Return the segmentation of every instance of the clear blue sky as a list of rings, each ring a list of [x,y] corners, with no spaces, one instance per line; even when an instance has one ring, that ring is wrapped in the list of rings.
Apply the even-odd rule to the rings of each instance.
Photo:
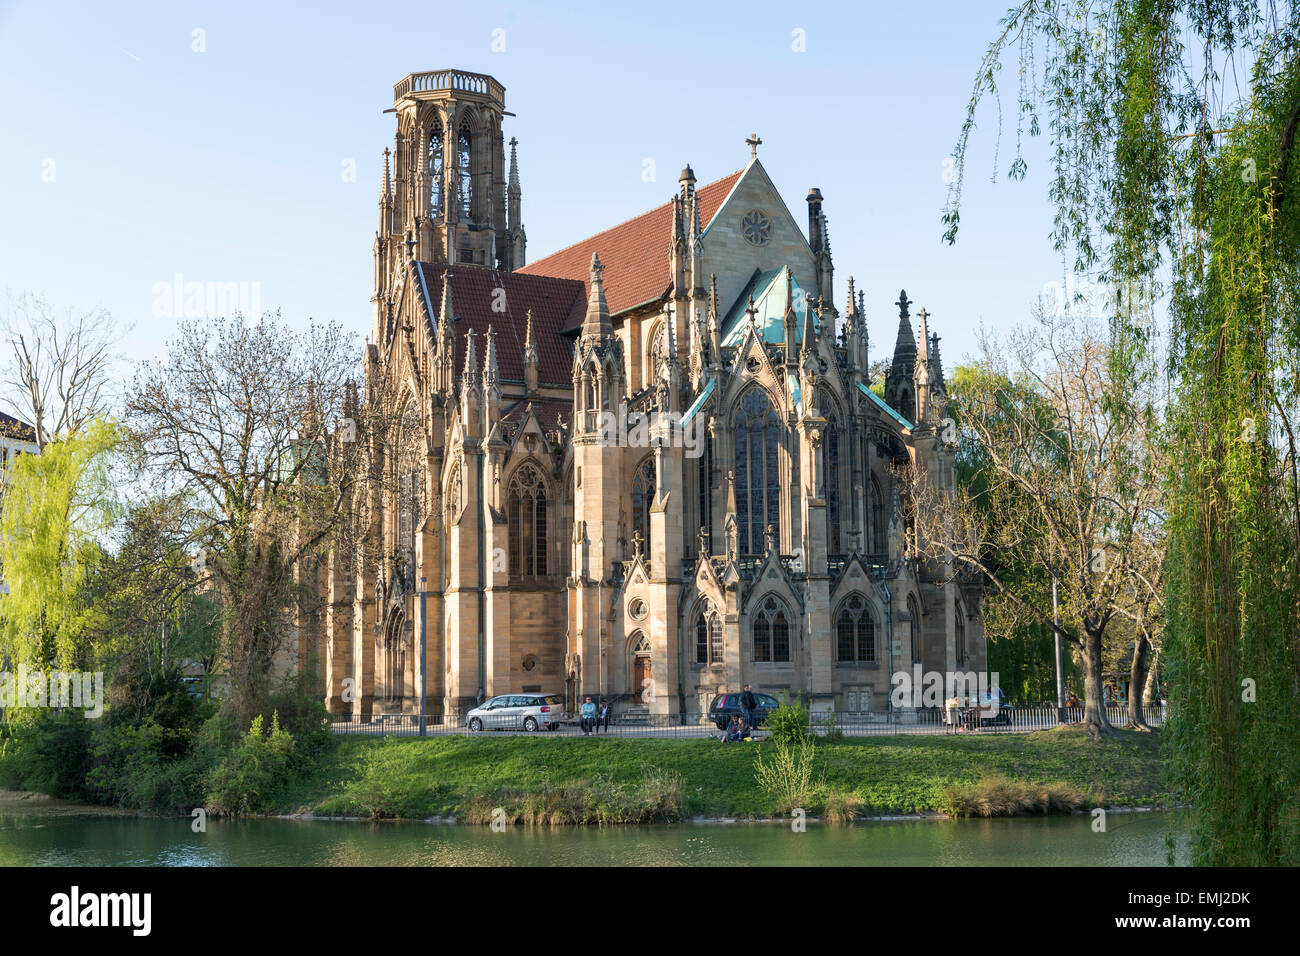
[[[123,346],[131,360],[158,354],[175,321],[153,316],[154,287],[180,273],[187,281],[259,283],[261,305],[294,318],[336,319],[363,337],[370,326],[371,263],[381,152],[393,139],[392,84],[409,72],[448,67],[492,74],[506,87],[507,135],[518,137],[529,257],[534,259],[667,200],[684,162],[706,183],[745,165],[749,132],[762,136],[761,159],[801,223],[809,186],[821,187],[830,224],[839,306],[850,273],[866,291],[873,360],[892,350],[899,287],[932,313],[948,369],[973,348],[979,322],[1001,329],[1023,320],[1045,284],[1062,280],[1062,266],[1047,237],[1051,225],[1041,141],[1030,154],[1030,176],[1018,185],[1004,179],[1015,129],[1003,132],[998,183],[993,186],[996,110],[985,108],[974,146],[958,245],[941,244],[945,159],[951,153],[979,60],[1008,0],[935,3],[548,4],[426,3],[289,5],[269,3],[0,3],[0,289],[39,292],[61,306],[105,308],[134,329]],[[658,181],[641,179],[646,157],[656,162]],[[356,182],[344,181],[346,160],[355,160]],[[804,30],[806,52],[795,52],[795,30]],[[204,52],[193,52],[195,29],[202,30]]]

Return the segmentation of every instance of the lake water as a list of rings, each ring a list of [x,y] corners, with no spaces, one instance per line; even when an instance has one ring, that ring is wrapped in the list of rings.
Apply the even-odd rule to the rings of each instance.
[[[88,812],[66,805],[25,806],[0,800],[0,866],[161,866],[546,865],[650,866],[749,865],[933,865],[937,866],[1012,865],[1111,866],[1164,865],[1172,815],[1163,812],[1109,813],[1105,832],[1093,832],[1091,816],[978,820],[861,822],[850,826],[809,823],[806,832],[793,832],[789,824],[703,823],[629,827],[510,828],[500,834],[485,826],[282,820],[208,820],[207,833],[193,833],[189,819],[163,819]],[[1178,862],[1187,863],[1187,839],[1180,830]]]

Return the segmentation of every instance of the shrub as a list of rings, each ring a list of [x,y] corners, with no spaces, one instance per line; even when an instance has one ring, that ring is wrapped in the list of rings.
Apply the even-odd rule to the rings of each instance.
[[[957,783],[945,788],[945,799],[948,813],[959,816],[1008,816],[1032,813],[1069,813],[1086,803],[1086,797],[1068,783],[1056,782],[1038,786],[993,775],[972,783]]]
[[[638,781],[620,782],[602,774],[591,781],[571,781],[558,785],[546,784],[534,789],[502,788],[474,793],[461,812],[471,823],[490,824],[499,809],[506,823],[559,825],[568,824],[629,824],[680,821],[684,811],[683,777],[678,773],[651,769]]]
[[[853,822],[862,803],[861,798],[851,792],[832,787],[827,789],[823,802],[822,809],[823,818],[828,822],[839,823]]]
[[[775,800],[779,812],[788,812],[796,808],[808,808],[813,802],[815,794],[822,785],[821,779],[814,781],[815,746],[810,738],[806,736],[797,743],[789,744],[778,741],[771,752],[771,760],[764,761],[761,751],[755,762],[754,769],[755,779],[762,790]]]
[[[790,702],[783,697],[777,709],[769,714],[765,722],[772,742],[787,746],[801,743],[811,738],[808,712],[799,701]]]
[[[93,720],[88,720],[80,710],[61,711],[37,710],[27,712],[13,711],[7,723],[6,734],[0,753],[0,782],[10,787],[33,790],[67,799],[85,799],[85,777],[89,761],[89,749]]]
[[[273,716],[269,733],[263,733],[263,717],[259,715],[253,719],[248,732],[210,772],[207,783],[207,802],[209,809],[218,814],[242,814],[269,811],[292,774],[296,758],[295,741],[291,734],[280,727],[277,712]]]
[[[843,731],[839,724],[836,712],[832,709],[827,711],[819,717],[817,723],[823,730],[823,737],[827,740],[839,740],[843,739]]]

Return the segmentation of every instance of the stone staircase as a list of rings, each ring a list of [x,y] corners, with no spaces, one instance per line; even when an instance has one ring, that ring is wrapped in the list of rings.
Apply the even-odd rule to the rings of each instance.
[[[625,725],[635,725],[648,726],[650,723],[650,712],[648,707],[637,705],[633,705],[628,707],[620,712],[617,716],[618,723]]]

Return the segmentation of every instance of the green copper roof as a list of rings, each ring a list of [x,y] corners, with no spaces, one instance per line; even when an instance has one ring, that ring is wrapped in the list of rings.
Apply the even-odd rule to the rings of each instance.
[[[704,404],[715,389],[717,382],[717,378],[710,378],[704,389],[691,405],[685,413],[682,420],[682,428],[688,425]]]
[[[867,387],[859,382],[857,386],[863,394],[891,417],[901,424],[902,426],[910,431],[915,427],[912,424]]]
[[[740,345],[746,324],[745,314],[752,296],[756,313],[755,322],[765,342],[779,344],[785,341],[784,317],[789,303],[787,292],[787,275],[790,271],[788,266],[779,269],[762,271],[757,269],[728,312],[722,324],[723,332],[722,346],[735,348]],[[809,314],[806,294],[790,273],[790,290],[793,294],[796,319],[796,343],[802,343],[805,323]],[[814,314],[814,329],[821,331]]]

